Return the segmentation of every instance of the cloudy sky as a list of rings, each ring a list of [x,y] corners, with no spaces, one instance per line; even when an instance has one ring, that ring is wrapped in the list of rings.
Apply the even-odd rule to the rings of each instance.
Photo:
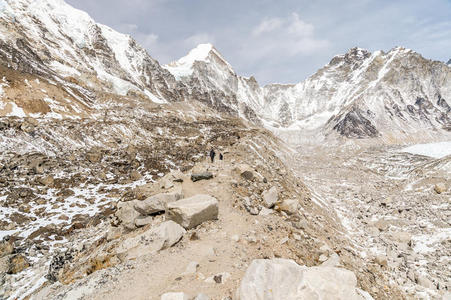
[[[446,61],[451,57],[451,0],[266,0],[95,0],[65,0],[73,6],[88,12],[97,22],[105,24],[121,32],[130,34],[148,49],[151,56],[164,64],[182,57],[191,49],[200,43],[211,42],[232,65],[237,73],[247,76],[254,75],[260,83],[266,84],[270,82],[289,83],[299,82],[315,72],[319,68],[328,63],[333,56],[347,52],[351,47],[358,46],[372,51],[379,50],[387,51],[396,46],[402,46],[413,49],[428,58],[437,60]]]

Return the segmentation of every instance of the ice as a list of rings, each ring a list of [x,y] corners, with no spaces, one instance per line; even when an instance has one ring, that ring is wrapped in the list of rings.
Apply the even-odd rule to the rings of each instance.
[[[418,144],[402,149],[401,152],[405,152],[413,154],[427,156],[439,159],[449,155],[451,155],[451,141],[447,141],[449,142],[444,142],[424,144]]]

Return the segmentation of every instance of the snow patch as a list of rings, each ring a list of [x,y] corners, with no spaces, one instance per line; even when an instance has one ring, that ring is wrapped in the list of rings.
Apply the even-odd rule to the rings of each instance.
[[[451,141],[447,141],[449,142],[444,142],[424,144],[418,144],[402,149],[401,152],[405,152],[413,154],[427,156],[439,159],[449,155],[451,155]]]

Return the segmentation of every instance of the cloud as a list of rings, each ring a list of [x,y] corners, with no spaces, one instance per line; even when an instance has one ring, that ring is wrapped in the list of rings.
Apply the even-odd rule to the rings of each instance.
[[[251,33],[251,38],[246,40],[246,52],[252,52],[254,59],[275,58],[283,56],[309,55],[314,53],[319,50],[324,50],[329,46],[329,42],[325,39],[315,36],[315,27],[311,24],[301,20],[297,13],[293,13],[285,18],[266,18],[253,28]]]
[[[192,35],[184,39],[183,42],[187,47],[193,48],[200,44],[204,43],[208,43],[215,44],[215,39],[213,35],[208,33],[198,33],[193,35]]]
[[[272,19],[267,19],[262,21],[258,26],[256,26],[252,32],[253,36],[259,36],[263,34],[268,33],[281,28],[283,21],[279,18],[270,18]]]

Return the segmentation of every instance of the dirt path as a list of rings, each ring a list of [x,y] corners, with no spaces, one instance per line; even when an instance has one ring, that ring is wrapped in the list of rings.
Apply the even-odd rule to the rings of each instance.
[[[219,202],[219,220],[205,223],[195,229],[189,231],[181,242],[167,251],[162,251],[156,255],[139,257],[133,264],[134,268],[122,273],[118,279],[118,283],[111,284],[95,295],[95,299],[160,299],[161,294],[173,291],[182,291],[193,296],[202,293],[209,295],[214,300],[233,295],[248,265],[253,258],[274,257],[274,252],[264,252],[261,245],[274,243],[275,239],[280,242],[287,234],[284,230],[268,232],[265,227],[278,222],[276,216],[252,216],[238,208],[234,201],[230,186],[233,182],[232,170],[235,164],[229,162],[217,163],[213,165],[205,163],[195,167],[199,170],[209,170],[215,174],[214,179],[207,181],[200,181],[193,183],[189,178],[185,178],[182,187],[186,197],[198,194],[209,194],[217,198]],[[184,274],[188,265],[196,261],[199,265],[195,274]],[[212,277],[217,275],[218,284]]]

